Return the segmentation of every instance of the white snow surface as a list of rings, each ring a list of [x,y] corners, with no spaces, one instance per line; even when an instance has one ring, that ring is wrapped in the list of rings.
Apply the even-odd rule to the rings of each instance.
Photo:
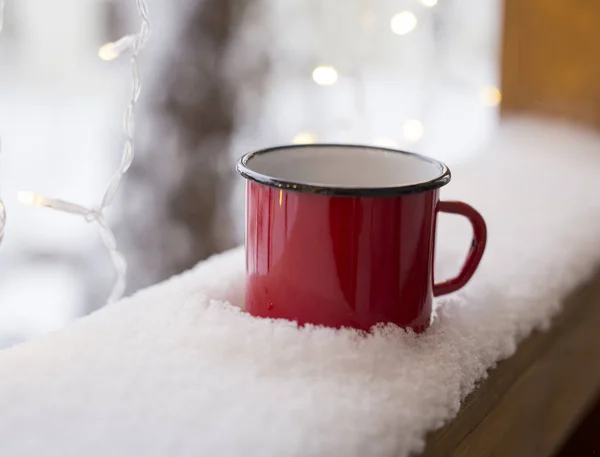
[[[189,272],[109,306],[54,333],[0,352],[0,456],[155,456],[405,456],[423,449],[427,432],[443,425],[459,411],[463,399],[498,361],[512,355],[521,340],[536,329],[547,329],[566,295],[593,274],[600,262],[600,137],[572,126],[524,119],[503,125],[497,138],[476,157],[452,166],[453,182],[442,192],[442,198],[466,200],[480,210],[488,222],[488,248],[478,272],[464,290],[438,300],[438,314],[431,328],[420,337],[392,326],[376,328],[366,337],[349,330],[312,327],[297,328],[292,322],[255,319],[236,307],[243,305],[244,252],[241,247],[205,261]],[[467,225],[456,217],[440,217],[436,264],[439,277],[452,276],[462,261],[471,235]]]

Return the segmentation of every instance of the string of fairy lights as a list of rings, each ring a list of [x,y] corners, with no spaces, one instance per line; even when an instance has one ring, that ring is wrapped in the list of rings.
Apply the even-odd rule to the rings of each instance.
[[[396,13],[389,19],[389,27],[391,32],[399,36],[405,36],[416,30],[419,24],[419,19],[413,11],[405,10]],[[320,86],[333,86],[339,81],[340,73],[333,65],[320,65],[312,70],[312,80]],[[425,126],[420,119],[412,118],[405,120],[401,127],[402,136],[410,143],[415,143],[421,140],[425,132]],[[477,93],[478,99],[483,105],[491,107],[498,106],[502,98],[501,90],[492,85],[479,87]],[[318,141],[318,135],[314,132],[305,131],[297,133],[291,141],[296,144],[309,144]],[[376,145],[384,147],[399,147],[398,142],[392,138],[374,138],[372,142]],[[372,11],[368,9],[364,11],[360,22],[363,27],[372,27],[374,20],[374,16]],[[424,7],[433,8],[438,4],[438,0],[418,0]]]
[[[102,241],[108,250],[116,272],[116,279],[108,302],[116,301],[123,295],[126,284],[127,263],[123,255],[117,248],[116,240],[113,232],[108,225],[105,217],[106,211],[112,204],[126,172],[131,166],[134,156],[134,110],[140,95],[141,87],[138,63],[139,53],[146,43],[150,33],[150,25],[146,0],[136,0],[136,8],[141,20],[141,26],[138,34],[128,35],[115,42],[107,43],[99,49],[99,56],[104,60],[111,60],[131,49],[132,91],[125,112],[123,129],[125,138],[120,165],[112,177],[104,193],[100,204],[96,207],[89,207],[59,199],[46,197],[32,192],[19,192],[19,201],[24,204],[49,208],[61,212],[72,214],[83,217],[86,222],[93,223],[97,225]]]
[[[115,301],[123,295],[126,285],[127,263],[123,255],[117,248],[115,237],[106,220],[106,212],[113,202],[126,172],[131,166],[134,156],[134,110],[140,95],[141,85],[138,64],[139,53],[147,42],[150,32],[150,25],[146,0],[135,0],[137,13],[141,19],[141,25],[138,33],[125,36],[114,42],[107,43],[99,49],[98,54],[102,60],[110,61],[131,50],[132,91],[125,110],[123,131],[125,137],[120,164],[110,181],[98,206],[89,207],[59,199],[47,197],[33,192],[19,192],[19,201],[24,204],[44,207],[82,217],[86,221],[97,225],[101,238],[109,253],[116,272],[116,279],[108,302]],[[410,34],[419,26],[419,19],[415,13],[408,10],[396,12],[389,20],[390,31],[396,35],[403,36]],[[312,80],[320,86],[333,86],[338,82],[340,75],[337,69],[330,65],[320,65],[312,70]],[[426,132],[422,120],[416,119],[406,119],[401,128],[403,137],[410,142],[418,142]],[[491,85],[479,88],[478,96],[482,104],[489,106],[496,106],[500,103],[502,95],[499,89]],[[300,132],[291,140],[295,144],[312,143],[317,140],[315,132]],[[6,219],[6,213],[4,204],[0,197],[0,243],[3,238]],[[390,138],[374,138],[373,143],[381,146],[398,147],[397,141]],[[374,18],[372,12],[368,9],[361,19],[362,27],[369,27],[373,25]],[[3,29],[5,0],[0,0],[0,33]],[[439,0],[418,0],[426,8],[434,8]],[[2,152],[2,145],[0,140],[0,152]]]

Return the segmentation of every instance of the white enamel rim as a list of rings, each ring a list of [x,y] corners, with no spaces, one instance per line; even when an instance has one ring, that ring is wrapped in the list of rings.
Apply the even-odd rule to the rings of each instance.
[[[409,152],[386,148],[361,145],[331,144],[306,144],[274,147],[246,154],[237,162],[237,171],[245,178],[263,185],[306,193],[348,196],[390,196],[423,192],[439,189],[451,180],[451,172],[445,164],[432,158]]]

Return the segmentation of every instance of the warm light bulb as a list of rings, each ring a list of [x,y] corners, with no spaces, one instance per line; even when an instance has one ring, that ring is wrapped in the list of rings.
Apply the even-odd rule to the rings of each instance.
[[[99,58],[105,61],[111,61],[115,59],[119,56],[119,52],[114,42],[110,42],[105,44],[99,49],[98,54]]]
[[[390,23],[391,31],[399,35],[405,35],[409,33],[415,29],[417,25],[417,18],[412,12],[408,11],[404,11],[393,16]]]
[[[294,136],[293,140],[292,138],[292,143],[297,144],[311,144],[315,142],[315,138],[314,135],[309,132],[301,132]]]
[[[412,142],[416,142],[422,137],[424,132],[424,128],[423,123],[416,119],[408,119],[404,124],[402,128],[403,134],[406,139]]]
[[[490,106],[496,106],[500,103],[502,99],[502,95],[500,90],[496,87],[492,86],[484,86],[479,91],[479,97],[485,105]]]
[[[439,0],[421,0],[421,3],[425,6],[429,7],[433,7],[437,5],[438,1]]]
[[[383,138],[377,138],[373,140],[373,144],[376,146],[387,148],[397,148],[400,146],[399,145],[394,139],[382,137]]]
[[[132,48],[135,45],[136,37],[132,35],[128,35],[121,38],[115,42],[110,42],[105,44],[99,49],[98,54],[101,59],[106,61],[110,61],[115,59],[127,50]]]
[[[42,206],[44,199],[41,195],[28,191],[22,191],[18,193],[18,201],[22,204],[30,206]]]
[[[327,86],[332,85],[336,82],[338,78],[338,74],[336,69],[330,66],[319,66],[313,70],[312,77],[317,84]]]

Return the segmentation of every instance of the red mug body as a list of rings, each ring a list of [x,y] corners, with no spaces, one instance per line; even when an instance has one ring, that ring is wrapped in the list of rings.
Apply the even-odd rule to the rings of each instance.
[[[290,319],[299,323],[368,330],[377,323],[391,323],[420,332],[428,327],[431,320],[433,296],[458,289],[467,282],[479,262],[485,246],[485,224],[477,212],[462,202],[439,202],[439,188],[450,180],[449,170],[439,162],[417,155],[378,148],[334,145],[311,145],[276,148],[261,151],[258,159],[252,154],[245,156],[246,162],[238,168],[246,178],[246,310],[257,317]],[[469,257],[459,277],[434,286],[433,272],[437,213],[441,210],[462,214],[470,219],[474,228],[474,240]],[[350,170],[343,171],[345,155],[351,156]],[[373,177],[358,177],[356,173],[369,173],[370,165]],[[342,169],[334,171],[336,159]],[[394,167],[404,170],[394,176]]]

